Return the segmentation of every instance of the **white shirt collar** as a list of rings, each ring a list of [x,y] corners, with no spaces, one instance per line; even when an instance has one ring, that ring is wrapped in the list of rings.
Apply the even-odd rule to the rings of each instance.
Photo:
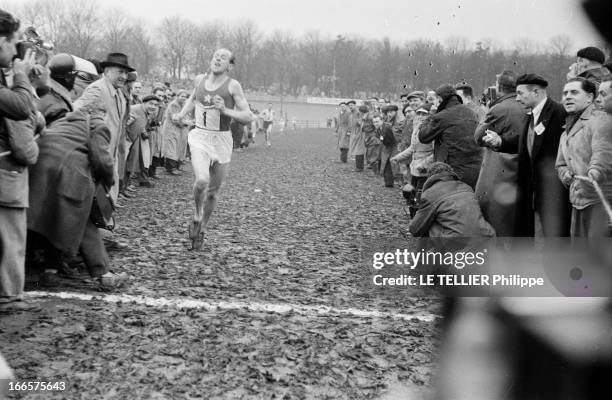
[[[539,119],[540,115],[547,100],[547,97],[546,97],[532,109],[531,114],[533,114],[534,119],[534,123],[537,123]]]

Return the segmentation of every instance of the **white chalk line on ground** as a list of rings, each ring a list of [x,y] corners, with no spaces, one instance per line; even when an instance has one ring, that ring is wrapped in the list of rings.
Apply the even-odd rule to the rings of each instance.
[[[204,309],[209,311],[224,310],[234,310],[245,309],[256,312],[269,312],[284,314],[292,312],[307,316],[330,315],[335,314],[361,318],[389,318],[409,321],[414,319],[424,322],[433,322],[440,316],[430,313],[422,313],[408,314],[366,310],[351,308],[338,308],[314,305],[313,306],[294,304],[279,304],[252,302],[221,301],[213,302],[192,299],[166,298],[162,297],[158,298],[138,295],[93,295],[71,292],[57,292],[31,291],[26,293],[27,298],[52,298],[71,299],[88,301],[95,300],[111,303],[132,303],[156,307],[170,307],[194,309]]]

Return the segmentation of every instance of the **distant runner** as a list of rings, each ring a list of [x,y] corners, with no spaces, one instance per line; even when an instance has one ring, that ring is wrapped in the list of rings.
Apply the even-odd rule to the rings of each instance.
[[[268,108],[264,110],[261,114],[263,121],[263,128],[265,132],[266,144],[267,146],[271,146],[270,139],[270,135],[272,130],[272,126],[275,114],[274,110],[272,108],[272,103],[268,103]]]

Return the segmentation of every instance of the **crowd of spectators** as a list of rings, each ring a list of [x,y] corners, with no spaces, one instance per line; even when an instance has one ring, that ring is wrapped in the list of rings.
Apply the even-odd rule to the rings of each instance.
[[[588,47],[577,51],[575,63],[570,66],[560,102],[548,97],[546,71],[501,71],[495,78],[495,85],[485,90],[482,100],[476,100],[473,87],[466,83],[440,85],[436,90],[417,90],[401,95],[397,105],[372,98],[358,102],[353,100],[341,103],[336,128],[341,163],[347,163],[349,156],[355,160],[355,173],[371,169],[375,175],[381,175],[385,188],[401,187],[409,206],[411,219],[409,230],[414,236],[555,237],[609,237],[610,216],[605,207],[612,199],[612,76],[605,63],[605,55],[598,47]]]
[[[194,124],[192,116],[176,118],[189,94],[186,90],[174,91],[169,83],[154,83],[146,94],[136,72],[129,64],[128,55],[111,52],[104,61],[86,60],[74,55],[54,52],[41,46],[42,41],[33,27],[22,32],[19,20],[0,9],[0,176],[0,310],[17,310],[35,307],[22,298],[26,280],[34,286],[56,286],[64,279],[84,280],[105,290],[120,287],[128,280],[128,275],[111,270],[108,252],[128,246],[114,232],[113,212],[125,207],[126,202],[153,187],[161,168],[171,177],[179,175],[188,156],[187,133]]]

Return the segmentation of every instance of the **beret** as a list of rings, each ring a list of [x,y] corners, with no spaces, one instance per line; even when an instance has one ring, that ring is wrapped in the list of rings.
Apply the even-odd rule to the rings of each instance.
[[[361,105],[361,107],[360,105],[358,109],[359,111],[359,112],[363,113],[367,113],[369,110],[367,106],[363,105]]]
[[[535,74],[530,73],[532,74],[524,74],[518,77],[516,83],[517,86],[522,85],[536,85],[544,88],[548,87],[548,83],[542,76]]]
[[[579,57],[591,60],[599,63],[602,64],[605,62],[605,56],[604,54],[599,48],[590,46],[592,47],[587,47],[579,50],[577,53],[577,57]]]
[[[444,100],[454,95],[456,95],[456,91],[454,87],[449,84],[445,84],[436,89],[435,93],[439,96]]]
[[[155,100],[156,101],[161,102],[161,99],[157,96],[151,94],[146,96],[142,99],[143,103],[145,103],[149,101]]]
[[[355,100],[351,100],[346,103],[348,105],[352,104],[356,104],[356,101]]]
[[[344,102],[340,102],[339,105],[345,105],[348,103]]]

